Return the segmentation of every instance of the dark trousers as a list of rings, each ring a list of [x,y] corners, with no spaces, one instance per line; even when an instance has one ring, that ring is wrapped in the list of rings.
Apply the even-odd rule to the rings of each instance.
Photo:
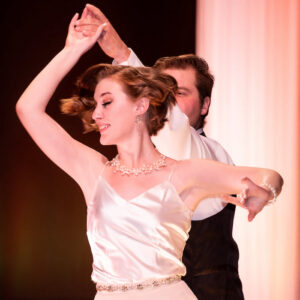
[[[217,214],[201,221],[192,221],[192,225],[189,238],[183,254],[183,261],[187,269],[187,274],[183,279],[188,285],[199,300],[243,300],[242,284],[238,274],[238,262],[239,254],[237,245],[232,236],[233,221],[235,210],[235,206],[228,204],[224,209]]]
[[[242,289],[242,285],[237,272],[232,271],[234,270],[225,271],[227,270],[221,271],[222,270],[213,272],[207,274],[197,275],[192,278],[184,279],[198,299],[203,300],[244,300]]]

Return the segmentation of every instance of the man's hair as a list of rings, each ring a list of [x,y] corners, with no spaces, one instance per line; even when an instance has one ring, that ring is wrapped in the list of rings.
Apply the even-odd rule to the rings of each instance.
[[[187,54],[183,55],[159,58],[155,63],[153,67],[160,71],[167,69],[180,69],[185,70],[191,68],[195,71],[196,87],[198,91],[201,106],[205,97],[211,98],[212,89],[214,84],[214,76],[210,72],[209,67],[207,63],[204,59],[197,56],[193,54]],[[201,124],[203,125],[204,120],[208,113],[208,111],[206,115],[201,116],[202,120]]]
[[[94,92],[97,85],[100,81],[106,78],[110,78],[115,80],[120,83],[124,91],[130,98],[134,102],[145,96],[149,101],[149,107],[146,114],[146,123],[148,131],[150,135],[156,135],[159,130],[164,126],[168,109],[172,105],[176,103],[175,95],[177,91],[177,84],[175,79],[169,75],[160,73],[156,69],[148,67],[142,67],[136,68],[128,66],[114,66],[107,64],[99,64],[91,67],[84,72],[75,83],[76,89],[72,97],[68,99],[62,99],[61,109],[63,113],[71,115],[76,115],[80,117],[83,123],[86,132],[98,130],[97,126],[92,118],[92,114],[96,105],[94,98]]]

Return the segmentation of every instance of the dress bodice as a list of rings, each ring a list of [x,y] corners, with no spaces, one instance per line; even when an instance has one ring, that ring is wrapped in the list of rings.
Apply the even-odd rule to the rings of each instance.
[[[99,177],[92,201],[88,206],[87,233],[93,256],[93,266],[92,281],[107,284],[115,284],[132,283],[178,275],[185,275],[186,269],[182,262],[182,254],[191,224],[192,212],[181,199],[172,183],[167,180],[149,189],[130,200],[126,200],[119,195],[115,191],[101,175]]]

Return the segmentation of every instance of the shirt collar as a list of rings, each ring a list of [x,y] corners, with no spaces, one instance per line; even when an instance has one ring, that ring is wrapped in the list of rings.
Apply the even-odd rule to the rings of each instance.
[[[199,135],[201,135],[203,132],[203,128],[200,128],[196,130]]]

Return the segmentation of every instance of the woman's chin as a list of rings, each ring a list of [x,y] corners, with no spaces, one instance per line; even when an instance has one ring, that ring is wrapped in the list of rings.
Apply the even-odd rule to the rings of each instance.
[[[101,145],[106,146],[115,145],[115,143],[114,143],[110,140],[106,138],[105,138],[102,136],[100,136],[100,140],[99,141]]]

